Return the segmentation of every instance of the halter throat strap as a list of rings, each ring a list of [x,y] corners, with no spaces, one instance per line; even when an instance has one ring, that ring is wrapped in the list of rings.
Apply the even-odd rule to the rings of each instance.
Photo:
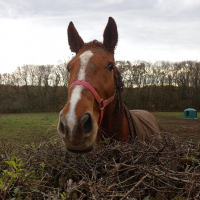
[[[101,99],[96,91],[88,82],[84,81],[77,80],[79,81],[75,81],[71,84],[70,89],[70,91],[72,87],[76,85],[80,85],[84,86],[89,89],[91,93],[92,93],[99,105],[100,111],[100,117],[98,126],[100,127],[100,125],[102,121],[104,112],[104,108],[110,103],[114,100],[115,96],[115,92],[114,95],[109,98],[105,100]]]

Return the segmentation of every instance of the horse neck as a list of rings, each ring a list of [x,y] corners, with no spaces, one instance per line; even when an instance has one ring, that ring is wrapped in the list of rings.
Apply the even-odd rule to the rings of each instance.
[[[115,139],[119,141],[127,141],[129,136],[129,130],[128,123],[124,110],[124,103],[123,105],[121,94],[118,92],[115,98],[114,102],[108,105],[107,109],[105,109],[105,110],[102,122],[99,128],[98,136],[99,136],[102,141],[103,137]]]

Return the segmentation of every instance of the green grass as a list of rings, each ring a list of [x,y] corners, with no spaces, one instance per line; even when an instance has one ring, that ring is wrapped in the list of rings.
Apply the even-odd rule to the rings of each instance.
[[[179,118],[183,119],[184,117],[184,112],[152,112],[152,114],[156,117],[172,117]],[[197,117],[200,118],[200,114],[198,113],[197,112]]]
[[[184,113],[182,112],[153,112],[152,114],[156,117],[168,117],[183,118],[184,117]]]
[[[0,139],[3,139],[10,142],[20,143],[29,144],[33,142],[37,143],[38,142],[42,140],[46,140],[54,135],[57,136],[58,113],[21,113],[19,114],[0,114]],[[159,120],[168,120],[165,118],[162,119],[162,117],[172,117],[179,118],[183,119],[183,112],[153,112],[152,114]],[[200,118],[200,114],[198,114],[198,118]]]
[[[58,114],[59,113],[21,113],[19,114],[0,114],[0,138],[6,140],[6,141],[15,142],[27,143],[36,142],[47,139],[52,136],[57,134]]]

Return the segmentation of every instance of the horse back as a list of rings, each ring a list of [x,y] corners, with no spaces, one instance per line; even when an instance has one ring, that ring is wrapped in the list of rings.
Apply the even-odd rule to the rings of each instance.
[[[150,112],[143,110],[131,110],[129,111],[131,116],[133,125],[134,127],[134,132],[135,130],[134,136],[137,136],[137,139],[141,141],[145,141],[145,139],[149,136],[153,135],[160,134],[160,128],[158,123],[156,119]]]

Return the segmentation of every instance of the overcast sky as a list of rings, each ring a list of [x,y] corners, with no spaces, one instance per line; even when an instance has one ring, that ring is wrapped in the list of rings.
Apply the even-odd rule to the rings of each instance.
[[[128,61],[143,60],[153,62],[157,60],[182,61],[183,60],[200,60],[200,0],[103,0],[99,1],[89,0],[55,0],[0,0],[0,73],[11,72],[24,64],[57,64],[59,60],[64,60],[72,55],[68,47],[67,34],[67,27],[70,21],[73,21],[74,25],[85,42],[88,42],[94,39],[101,41],[103,40],[103,32],[108,20],[109,15],[114,18],[118,27],[119,39],[115,57],[116,60],[130,60]]]

